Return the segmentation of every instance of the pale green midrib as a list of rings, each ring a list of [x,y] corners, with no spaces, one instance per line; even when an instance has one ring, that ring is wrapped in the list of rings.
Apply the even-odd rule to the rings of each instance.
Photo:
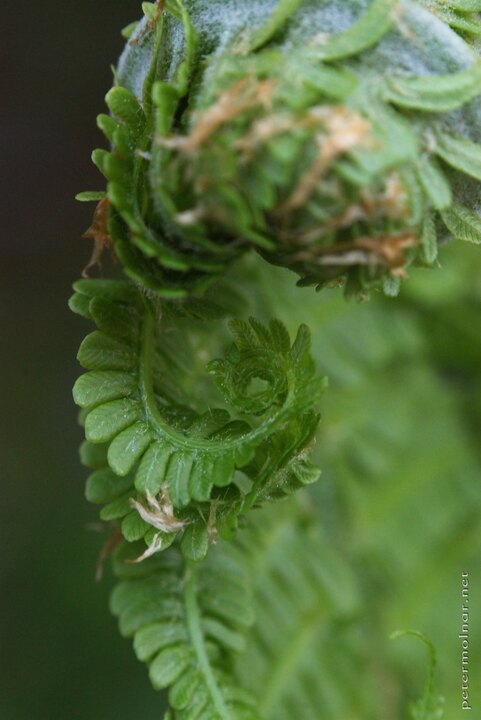
[[[241,447],[252,442],[257,442],[267,435],[285,418],[293,400],[295,384],[292,375],[288,373],[288,393],[283,407],[268,418],[257,428],[234,439],[228,440],[207,440],[191,438],[174,429],[163,420],[156,402],[153,381],[153,365],[155,334],[155,319],[149,310],[146,309],[141,337],[139,379],[142,400],[144,404],[147,418],[155,433],[161,437],[166,437],[174,444],[186,450],[196,450],[207,453],[221,453]]]
[[[271,717],[270,713],[275,708],[282,690],[288,686],[289,678],[294,675],[294,669],[298,663],[299,658],[303,657],[305,648],[312,639],[312,635],[321,621],[324,614],[322,608],[317,608],[315,612],[301,618],[291,636],[291,641],[287,643],[283,651],[271,665],[271,671],[263,689],[260,705],[261,716],[267,720]]]
[[[192,645],[198,661],[199,668],[203,676],[214,706],[219,716],[220,720],[234,720],[224,701],[222,694],[215,679],[207,654],[201,624],[200,614],[196,594],[196,566],[190,562],[187,566],[184,588],[184,594],[185,608],[188,630]]]

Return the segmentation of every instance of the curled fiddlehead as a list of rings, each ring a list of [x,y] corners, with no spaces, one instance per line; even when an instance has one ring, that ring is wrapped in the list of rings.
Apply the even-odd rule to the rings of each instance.
[[[111,236],[115,250],[130,276],[166,297],[181,296],[210,284],[232,262],[252,246],[271,262],[294,269],[300,276],[300,283],[319,286],[344,277],[348,292],[363,292],[380,285],[393,294],[410,264],[432,265],[437,259],[437,241],[448,235],[478,242],[479,220],[472,208],[472,178],[480,180],[479,122],[480,62],[475,50],[453,31],[446,42],[445,12],[454,20],[459,16],[476,27],[476,4],[444,3],[442,13],[432,3],[386,0],[346,3],[342,13],[335,3],[281,2],[273,12],[272,3],[248,1],[242,15],[226,4],[168,2],[159,6],[145,4],[146,16],[132,34],[117,69],[117,85],[106,96],[111,115],[100,115],[98,124],[112,144],[112,151],[96,150],[93,159],[107,178]]]
[[[84,409],[86,440],[82,454],[87,465],[101,465],[88,480],[87,493],[90,500],[106,503],[100,517],[105,520],[120,520],[123,534],[129,542],[144,537],[152,550],[160,549],[182,531],[185,556],[198,560],[207,552],[209,537],[229,533],[239,514],[269,495],[277,470],[289,471],[289,480],[282,485],[274,480],[277,490],[286,493],[317,478],[304,455],[320,419],[313,409],[323,384],[309,355],[310,332],[302,325],[293,343],[283,325],[275,320],[267,327],[255,321],[231,320],[231,330],[235,338],[224,359],[211,361],[208,366],[232,411],[211,406],[199,413],[187,392],[196,366],[181,367],[185,358],[178,358],[176,342],[189,343],[188,331],[180,335],[169,319],[160,317],[162,305],[146,298],[131,285],[122,281],[79,280],[71,304],[96,322],[98,329],[86,337],[79,350],[79,362],[90,371],[80,377],[74,387],[74,400]],[[249,390],[257,381],[262,388]],[[235,477],[242,471],[243,483]],[[187,391],[181,387],[185,378]]]

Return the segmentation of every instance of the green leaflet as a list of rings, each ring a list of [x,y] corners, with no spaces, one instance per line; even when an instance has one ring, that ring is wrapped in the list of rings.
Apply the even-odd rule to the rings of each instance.
[[[123,38],[127,39],[128,41],[138,27],[138,21],[133,21],[135,22],[130,23],[121,30],[121,34]]]
[[[107,522],[121,520],[127,516],[131,511],[132,507],[131,503],[133,496],[132,488],[108,503],[102,509],[100,513],[100,520]],[[125,481],[125,485],[129,484],[129,480],[131,485],[131,479],[126,479]]]
[[[81,444],[79,452],[81,461],[87,468],[95,469],[99,469],[107,466],[107,455],[108,445],[95,444],[85,441]]]
[[[265,25],[257,30],[250,42],[250,50],[257,50],[268,42],[282,26],[287,19],[297,8],[301,4],[302,0],[280,0]]]
[[[455,110],[471,100],[481,93],[481,62],[477,60],[469,70],[442,76],[400,77],[389,79],[387,83],[387,88],[384,95],[385,99],[400,107],[435,113]]]
[[[454,13],[446,13],[446,12],[441,15],[450,26],[463,33],[468,33],[474,35],[481,35],[481,22],[475,18],[468,18],[460,14]]]
[[[203,560],[207,553],[209,542],[208,530],[206,526],[199,523],[188,526],[183,536],[181,545],[183,554],[186,559],[196,562]]]
[[[84,281],[76,284],[77,295],[89,301],[88,314],[102,328],[89,335],[80,347],[79,360],[92,369],[76,381],[73,398],[86,412],[84,461],[96,470],[88,482],[88,495],[99,502],[105,497],[104,519],[122,519],[122,534],[129,540],[144,537],[151,551],[161,548],[161,536],[183,531],[182,549],[188,558],[197,562],[206,554],[211,531],[227,536],[235,529],[237,516],[257,501],[280,497],[318,478],[318,472],[309,463],[307,450],[320,418],[311,410],[323,388],[309,353],[310,336],[306,326],[301,326],[293,343],[282,323],[273,320],[268,327],[256,321],[232,321],[230,326],[235,340],[224,359],[210,362],[209,367],[234,414],[213,408],[202,414],[182,404],[182,377],[188,382],[192,368],[175,343],[169,349],[169,324],[164,331],[160,308],[141,299],[128,283]],[[240,468],[254,482],[247,497],[232,480]],[[108,492],[98,485],[101,478],[109,480]],[[92,448],[102,446],[97,457]],[[207,503],[202,510],[196,503]]]
[[[424,190],[429,199],[436,210],[442,210],[449,207],[452,203],[452,194],[450,185],[448,180],[433,158],[426,155],[420,159],[418,171],[419,179]]]
[[[83,408],[92,408],[100,404],[123,397],[137,394],[137,385],[135,375],[116,371],[93,371],[86,375],[82,375],[76,382],[73,389],[73,395],[75,403]]]
[[[389,30],[395,19],[395,11],[399,0],[374,0],[370,4],[368,9],[356,24],[344,33],[330,37],[318,51],[318,56],[324,60],[337,60],[355,55],[372,46],[380,40]]]
[[[78,193],[75,197],[76,200],[82,202],[89,202],[94,201],[98,202],[104,198],[106,194],[104,191],[83,191],[85,192]]]
[[[146,119],[142,107],[136,98],[127,89],[118,86],[111,89],[107,94],[105,100],[113,116],[124,123],[128,127],[131,134],[138,137],[142,132],[145,126]]]
[[[151,444],[143,456],[136,474],[135,483],[137,490],[144,495],[148,493],[155,495],[160,491],[169,459],[169,455],[162,441],[158,441]]]
[[[93,503],[105,504],[110,503],[126,492],[131,486],[131,479],[122,480],[109,468],[103,468],[92,473],[88,479],[86,487],[86,499]]]
[[[152,442],[152,434],[148,423],[141,421],[131,425],[125,430],[116,436],[109,446],[108,455],[108,463],[117,475],[124,476],[130,472]]]
[[[463,137],[453,135],[439,131],[436,135],[436,145],[435,150],[436,154],[452,167],[478,180],[481,180],[481,146]]]
[[[127,542],[135,542],[142,539],[147,536],[147,535],[151,529],[149,525],[141,518],[136,510],[133,510],[123,517],[121,524],[121,531],[124,538]]]
[[[86,439],[91,442],[98,443],[103,443],[111,440],[117,436],[119,432],[130,426],[142,417],[142,407],[139,401],[124,398],[103,404],[94,409],[88,414],[85,425]]]
[[[188,90],[188,82],[193,69],[193,65],[198,42],[197,32],[191,22],[189,14],[182,0],[167,0],[166,6],[168,10],[182,21],[184,27],[185,49],[185,60],[178,66],[176,82],[180,97],[185,95]]]
[[[68,305],[71,311],[88,319],[91,319],[89,308],[90,303],[90,299],[86,296],[82,295],[79,293],[75,293],[69,298]]]
[[[233,677],[226,674],[225,669],[233,654],[245,648],[244,637],[253,620],[251,599],[249,594],[245,564],[241,556],[223,543],[215,548],[200,567],[184,563],[176,547],[139,565],[125,564],[136,555],[136,547],[125,543],[115,554],[115,570],[121,581],[114,590],[111,600],[111,611],[118,616],[122,634],[134,637],[134,648],[139,660],[149,663],[149,673],[154,689],[169,689],[169,701],[174,718],[218,717],[224,720],[259,719],[254,696],[237,686]]]
[[[167,83],[158,81],[154,84],[152,92],[152,98],[157,108],[157,128],[160,135],[167,135],[171,128],[174,114],[180,98],[177,90]]]
[[[455,10],[458,10],[464,12],[481,12],[481,0],[447,0],[446,5]]]
[[[481,11],[481,3],[477,0],[439,0],[422,0],[423,4],[439,18],[458,31],[475,35],[481,34],[481,24],[478,18],[470,16],[470,13],[475,13]]]
[[[325,95],[335,100],[343,100],[350,96],[356,90],[358,83],[356,76],[353,73],[341,68],[333,67],[327,64],[320,64],[314,56],[311,64],[298,62],[293,58],[289,65],[289,71],[294,75],[296,83],[303,83],[321,92]],[[291,104],[295,102],[295,97],[291,96],[290,100]]]
[[[94,282],[87,279],[76,280],[73,286],[74,291],[91,299],[98,297],[127,304],[133,308],[140,308],[140,297],[136,288],[123,280],[106,280],[98,279]]]
[[[156,13],[156,3],[154,2],[142,2],[142,10],[144,14],[149,21],[153,21],[155,19]]]
[[[129,371],[135,368],[136,359],[133,350],[124,344],[98,331],[96,331],[85,338],[80,347],[77,358],[84,368],[92,370],[119,371]]]
[[[423,258],[427,265],[431,265],[435,262],[438,252],[436,229],[434,219],[432,215],[428,215],[425,219],[422,230],[421,239],[421,244],[423,252]]]
[[[449,209],[442,212],[441,214],[443,221],[448,229],[455,239],[458,239],[476,244],[481,244],[481,220],[479,216],[466,207],[458,204],[455,204]]]

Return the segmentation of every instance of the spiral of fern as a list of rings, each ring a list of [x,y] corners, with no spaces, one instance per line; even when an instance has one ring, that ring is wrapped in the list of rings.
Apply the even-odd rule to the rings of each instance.
[[[97,326],[81,345],[78,358],[85,371],[73,389],[87,437],[80,450],[83,463],[93,471],[87,481],[87,499],[102,506],[101,519],[114,527],[115,569],[121,580],[111,600],[123,634],[133,635],[137,656],[148,663],[155,688],[169,688],[169,720],[249,720],[273,717],[274,702],[245,691],[236,655],[244,650],[253,620],[252,559],[243,536],[258,532],[251,516],[264,512],[269,523],[284,506],[305,542],[308,569],[299,568],[295,578],[314,598],[326,588],[314,565],[319,546],[308,514],[294,498],[265,512],[258,509],[315,481],[320,473],[310,457],[319,420],[318,404],[324,385],[310,353],[310,332],[303,323],[293,335],[277,318],[262,323],[245,313],[252,299],[242,293],[254,266],[265,261],[297,273],[300,286],[344,286],[345,294],[362,297],[376,288],[395,296],[412,266],[435,267],[440,246],[451,238],[481,243],[481,222],[477,185],[481,177],[481,61],[476,39],[481,33],[481,1],[350,0],[343,2],[300,0],[208,0],[163,0],[143,4],[144,17],[125,30],[127,42],[106,100],[110,112],[97,120],[111,147],[94,151],[93,160],[108,182],[106,191],[80,193],[78,199],[99,201],[87,236],[96,241],[91,266],[107,245],[119,260],[128,279],[77,280],[69,306]]]
[[[106,96],[111,115],[99,115],[99,126],[112,144],[112,151],[96,150],[92,158],[108,180],[109,228],[114,248],[131,278],[167,297],[179,297],[206,286],[232,261],[253,246],[269,261],[293,269],[300,275],[300,284],[322,285],[344,279],[348,292],[361,293],[379,285],[394,294],[410,264],[435,265],[439,243],[450,236],[478,242],[479,229],[474,182],[480,179],[479,112],[480,62],[476,47],[446,26],[473,36],[479,35],[478,3],[378,0],[374,2],[320,3],[285,0],[278,3],[247,0],[240,13],[235,3],[171,1],[155,5],[144,3],[145,18],[133,29],[116,71],[116,85]]]

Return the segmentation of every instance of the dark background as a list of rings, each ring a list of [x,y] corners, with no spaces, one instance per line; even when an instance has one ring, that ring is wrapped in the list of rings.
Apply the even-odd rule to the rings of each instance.
[[[163,714],[159,696],[151,691],[145,669],[135,661],[130,642],[121,639],[107,608],[110,581],[94,582],[96,554],[104,539],[87,527],[97,514],[83,499],[85,473],[78,461],[77,449],[81,436],[70,391],[78,370],[74,355],[88,326],[66,308],[71,286],[90,255],[91,244],[80,236],[90,222],[92,206],[75,202],[74,195],[81,190],[102,188],[102,179],[90,161],[91,150],[104,142],[95,124],[96,114],[105,110],[103,97],[111,85],[110,63],[115,62],[124,42],[118,31],[141,14],[138,0],[99,0],[23,2],[3,0],[0,4],[0,81],[1,85],[0,140],[2,173],[0,262],[1,314],[1,432],[0,641],[0,717],[12,720],[120,720],[134,717],[159,718]]]

